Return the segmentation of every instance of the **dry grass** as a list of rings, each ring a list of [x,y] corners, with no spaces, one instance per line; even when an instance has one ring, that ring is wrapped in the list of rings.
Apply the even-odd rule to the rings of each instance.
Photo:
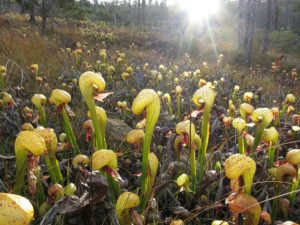
[[[262,90],[263,96],[266,104],[271,107],[274,105],[278,105],[279,101],[283,101],[285,97],[288,93],[292,93],[296,96],[300,96],[300,90],[298,87],[299,80],[297,80],[293,86],[290,77],[285,74],[277,73],[279,74],[274,74],[268,70],[261,72],[257,71],[262,70],[259,66],[251,70],[247,70],[244,68],[240,68],[236,70],[239,72],[233,72],[231,78],[235,82],[240,85],[243,90],[250,90],[257,91],[260,87]]]
[[[67,38],[72,41],[74,45],[77,41],[83,43],[86,41],[89,49],[95,49],[95,45],[102,42],[98,39],[99,34],[110,32],[116,36],[116,40],[111,43],[107,42],[107,48],[108,52],[121,51],[127,52],[129,58],[135,66],[140,66],[147,62],[152,65],[167,64],[176,51],[168,36],[162,33],[139,33],[137,29],[129,29],[125,27],[119,28],[107,26],[104,24],[95,24],[87,22],[53,19],[49,20],[48,28],[48,32],[46,36],[40,35],[40,18],[37,18],[37,25],[29,25],[27,15],[7,14],[1,17],[9,22],[9,26],[0,24],[0,65],[7,65],[11,76],[7,84],[10,87],[20,85],[20,78],[26,75],[29,79],[32,77],[28,68],[31,64],[35,63],[39,64],[41,71],[49,84],[56,84],[57,79],[60,75],[68,73],[70,77],[75,77],[86,69],[80,68],[76,71],[71,71],[70,64],[67,64],[65,54],[61,54],[61,47],[65,48],[65,42]],[[241,85],[243,89],[248,90],[252,85],[254,88],[263,87],[264,93],[268,93],[269,102],[272,103],[272,95],[276,100],[278,96],[283,98],[286,94],[292,91],[299,96],[300,90],[294,86],[294,90],[291,90],[291,86],[287,78],[283,79],[269,72],[271,65],[269,67],[261,68],[261,72],[257,72],[257,67],[255,74],[247,69],[240,67],[235,68],[238,72],[234,73],[232,68],[229,77],[236,83]],[[189,67],[197,68],[205,58],[205,52],[211,52],[211,46],[202,43],[200,47],[198,46],[200,42],[196,40],[194,48],[201,48],[201,53],[198,57],[193,59],[193,65],[186,65],[178,60],[173,63],[182,63],[184,69],[189,69]],[[233,49],[232,42],[222,40],[227,45],[221,45],[222,49]],[[97,57],[88,59],[90,64],[95,64]],[[228,60],[233,59],[233,54],[225,55]],[[244,80],[240,75],[244,75]],[[135,45],[131,45],[134,41]]]

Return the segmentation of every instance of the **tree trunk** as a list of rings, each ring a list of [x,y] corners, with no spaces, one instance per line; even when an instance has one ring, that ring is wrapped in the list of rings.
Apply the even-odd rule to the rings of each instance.
[[[5,9],[4,2],[0,1],[0,14],[3,13],[4,9]]]
[[[20,4],[20,12],[21,14],[25,14],[26,12],[26,8],[25,10],[24,4]]]
[[[5,0],[1,0],[0,7],[5,11],[9,11],[10,9],[10,0],[6,0],[5,2]]]
[[[292,12],[291,24],[291,28],[294,32],[295,28],[295,12]]]
[[[299,35],[300,33],[300,15],[297,15],[296,19],[297,18],[295,23],[296,31]]]
[[[244,24],[245,19],[244,14],[245,16],[244,11],[244,0],[239,0],[238,9],[239,28],[239,35],[238,39],[239,38],[238,48],[240,51],[243,46],[245,35],[245,22]]]
[[[30,9],[30,18],[29,22],[33,24],[35,24],[36,20],[35,19],[35,6],[33,2],[32,5]]]
[[[274,29],[277,30],[278,30],[279,15],[280,11],[279,11],[280,9],[277,1],[278,0],[274,1],[275,10],[274,19]]]
[[[247,3],[247,13],[246,28],[245,37],[246,35],[245,42],[245,60],[247,65],[250,66],[251,66],[252,60],[252,47],[253,43],[254,27],[254,10],[255,4],[254,0],[248,0]]]
[[[138,17],[137,15],[138,23],[139,35],[141,35],[141,0],[138,0],[138,7],[137,5]]]
[[[289,0],[285,0],[285,10],[284,25],[284,30],[287,30],[289,25]]]
[[[145,10],[146,8],[146,0],[142,0],[142,20],[144,24],[146,20]]]
[[[45,34],[46,32],[47,18],[46,16],[42,16],[42,34]]]
[[[137,8],[138,14],[137,19],[138,17],[138,22],[140,22],[141,18],[141,0],[138,0],[138,3]]]
[[[9,11],[11,8],[11,0],[7,0],[7,5]]]
[[[46,3],[45,1],[47,0],[43,0],[42,3],[41,8],[42,24],[42,34],[45,34],[46,33],[47,19],[47,10],[50,10],[46,8]]]
[[[268,50],[269,44],[269,35],[271,23],[271,16],[272,0],[267,0],[267,12],[265,25],[264,38],[263,48],[263,52],[266,52]]]

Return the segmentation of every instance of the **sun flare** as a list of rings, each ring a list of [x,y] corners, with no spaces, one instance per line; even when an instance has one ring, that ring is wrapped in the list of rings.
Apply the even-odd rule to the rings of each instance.
[[[211,15],[215,15],[219,10],[220,6],[220,0],[182,0],[177,2],[179,3],[179,4],[181,8],[182,8],[188,12],[189,18],[191,21],[192,22],[199,22]]]

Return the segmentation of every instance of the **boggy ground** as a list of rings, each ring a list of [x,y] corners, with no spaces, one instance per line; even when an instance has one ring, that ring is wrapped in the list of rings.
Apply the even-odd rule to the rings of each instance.
[[[218,219],[233,224],[264,224],[270,221],[268,215],[272,218],[272,223],[281,224],[286,221],[300,222],[300,195],[288,194],[297,192],[296,184],[299,177],[299,165],[289,160],[287,155],[290,150],[299,148],[299,82],[296,70],[285,70],[284,66],[270,62],[268,67],[257,65],[249,69],[230,65],[224,54],[215,61],[203,62],[186,54],[174,59],[171,46],[153,44],[150,48],[141,44],[161,38],[157,35],[136,36],[136,40],[125,31],[111,30],[108,26],[79,22],[72,28],[68,25],[74,21],[50,21],[48,36],[40,36],[38,27],[28,25],[23,16],[5,15],[9,22],[2,25],[0,40],[0,64],[4,66],[0,122],[1,153],[0,192],[11,192],[14,188],[17,178],[15,171],[16,160],[14,150],[16,146],[15,141],[21,130],[41,131],[42,116],[31,101],[33,94],[43,94],[47,99],[43,105],[47,119],[44,127],[54,129],[55,135],[59,137],[55,152],[63,179],[55,183],[45,162],[45,153],[39,159],[40,173],[31,177],[27,166],[28,175],[20,194],[28,198],[35,207],[34,224],[142,224],[209,224]],[[106,84],[105,90],[99,91],[99,84],[92,87],[97,94],[96,104],[105,110],[107,117],[105,142],[117,160],[117,168],[106,163],[99,175],[89,159],[79,166],[75,162],[74,142],[60,134],[68,132],[60,112],[66,109],[80,153],[90,157],[98,148],[95,123],[87,122],[87,107],[78,84],[81,74],[87,71],[94,71],[102,74]],[[152,159],[144,175],[149,177],[149,187],[142,189],[143,148],[151,137],[151,157],[157,158],[157,165],[152,167]],[[53,105],[49,99],[55,88],[68,92],[73,99],[68,103]],[[144,100],[150,98],[151,107],[159,113],[158,122],[146,103],[146,112],[138,116],[134,109],[134,98],[142,95],[137,104],[143,106]],[[115,208],[117,197],[126,191],[140,195],[140,205],[128,197],[123,205]],[[129,143],[127,134],[134,129],[145,132],[144,139]],[[116,182],[120,188],[120,193],[113,192],[111,177],[118,168],[119,177]],[[250,196],[244,174],[255,170]],[[228,164],[238,165],[233,170],[243,173],[234,178],[228,173]],[[263,123],[267,129],[261,139],[257,133]],[[241,130],[232,122],[241,117],[240,124],[247,123]],[[238,153],[241,159],[232,163],[228,159]],[[150,121],[155,128],[148,135],[149,125]],[[208,127],[204,122],[207,111],[209,116]],[[205,153],[204,142],[208,138],[209,142]],[[147,88],[155,90],[144,93],[140,91]],[[36,187],[39,179],[43,191]],[[36,193],[44,195],[42,203]],[[265,116],[272,118],[265,124]],[[270,154],[273,148],[276,153],[274,157]],[[299,152],[295,151],[297,155],[291,158],[299,158]],[[205,129],[209,129],[209,135],[205,135]],[[268,163],[274,158],[274,163]],[[244,109],[245,104],[250,104]]]

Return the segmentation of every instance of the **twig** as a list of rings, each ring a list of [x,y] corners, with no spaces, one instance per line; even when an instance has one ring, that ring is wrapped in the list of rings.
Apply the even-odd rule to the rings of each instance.
[[[0,160],[14,160],[17,158],[14,156],[8,156],[0,155]]]

